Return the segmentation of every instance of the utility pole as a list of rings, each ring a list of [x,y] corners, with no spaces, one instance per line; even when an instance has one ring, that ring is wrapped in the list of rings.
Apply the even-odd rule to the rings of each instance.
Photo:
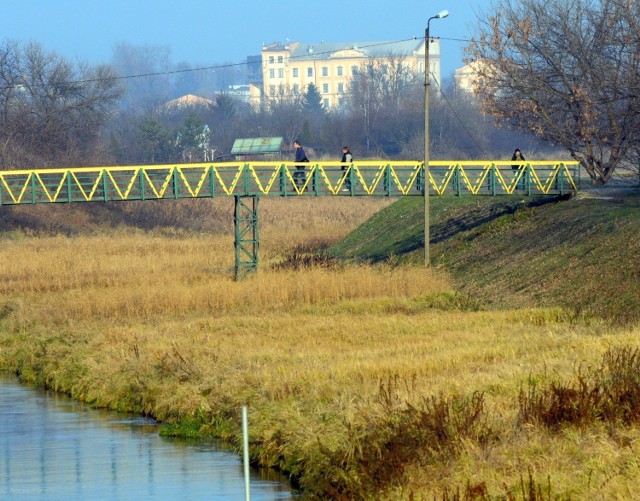
[[[430,267],[430,213],[429,202],[430,180],[430,171],[429,166],[430,156],[429,147],[430,143],[429,138],[429,102],[430,80],[429,55],[430,35],[430,21],[433,19],[441,19],[447,17],[449,14],[447,10],[443,10],[436,15],[428,19],[427,26],[425,32],[425,85],[424,131],[425,135],[424,148],[424,181],[423,185],[424,197],[424,257],[425,267]]]

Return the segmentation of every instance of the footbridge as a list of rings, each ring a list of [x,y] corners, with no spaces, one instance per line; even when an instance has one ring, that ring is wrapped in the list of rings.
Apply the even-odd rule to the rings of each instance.
[[[258,203],[262,196],[295,197],[344,197],[371,196],[380,197],[464,195],[478,196],[562,194],[578,190],[578,162],[559,160],[531,161],[430,161],[426,170],[422,161],[380,161],[359,161],[349,164],[337,162],[315,162],[300,164],[289,162],[240,162],[121,166],[78,167],[0,171],[0,205],[9,206],[48,203],[76,203],[196,198],[233,197],[235,201],[235,277],[257,269],[259,244]]]

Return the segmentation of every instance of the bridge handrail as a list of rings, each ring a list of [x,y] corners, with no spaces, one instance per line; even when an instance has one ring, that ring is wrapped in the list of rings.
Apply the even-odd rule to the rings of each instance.
[[[234,162],[217,162],[185,163],[125,165],[68,167],[59,167],[31,169],[0,170],[0,175],[12,175],[36,173],[63,173],[68,171],[79,172],[93,172],[97,170],[122,171],[130,171],[135,169],[156,170],[164,170],[172,168],[191,169],[211,167],[222,168],[236,168],[240,165],[249,165],[253,164],[267,167],[277,165],[293,166],[300,165],[293,161],[238,161]],[[571,160],[541,160],[521,161],[499,160],[430,160],[429,167],[449,167],[453,165],[476,166],[485,166],[489,165],[502,166],[522,165],[553,166],[560,164],[571,166],[577,166],[579,162]],[[380,166],[380,164],[399,166],[424,166],[424,160],[355,160],[353,164],[368,167]],[[308,165],[343,166],[343,162],[328,160],[311,161]]]
[[[52,202],[76,202],[231,196],[298,196],[303,195],[328,196],[424,196],[424,162],[415,160],[366,160],[345,164],[338,161],[320,161],[301,164],[289,161],[247,161],[114,166],[94,166],[0,171],[0,205],[30,204]],[[550,193],[577,190],[576,177],[578,162],[563,160],[534,160],[526,161],[492,160],[438,160],[429,162],[429,179],[430,193],[440,195],[450,192],[459,195],[463,193],[478,194]],[[302,173],[297,167],[306,167]]]

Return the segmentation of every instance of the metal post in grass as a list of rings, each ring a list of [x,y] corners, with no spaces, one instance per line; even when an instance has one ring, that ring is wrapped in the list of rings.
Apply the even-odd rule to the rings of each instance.
[[[430,31],[430,21],[433,19],[441,19],[447,17],[449,14],[447,10],[443,10],[434,16],[430,17],[427,22],[425,33],[425,93],[424,120],[425,141],[424,144],[424,181],[423,185],[424,197],[424,259],[425,267],[430,267],[430,223],[429,194],[430,184],[429,163],[430,159],[429,144],[429,100],[430,78],[429,59]]]
[[[108,190],[107,177],[107,173],[106,169],[102,169],[100,174],[102,178],[103,192],[104,202],[108,202]]]
[[[36,199],[37,186],[36,181],[36,176],[32,174],[31,174],[28,179],[30,179],[31,183],[32,204],[35,204],[37,200]]]
[[[491,195],[494,196],[496,195],[497,183],[496,185],[497,175],[497,167],[493,164],[492,164],[489,175],[490,175],[490,187]]]
[[[235,232],[234,251],[235,257],[235,279],[239,280],[249,273],[257,271],[258,263],[259,238],[258,223],[258,204],[259,198],[256,196],[243,196],[235,195],[235,202],[234,220]]]
[[[68,170],[65,175],[66,175],[68,195],[68,203],[70,203],[73,201],[72,192],[72,184],[71,179],[72,181],[72,176],[70,172]]]
[[[249,450],[248,427],[248,411],[247,406],[242,406],[242,423],[243,445],[243,462],[244,470],[245,492],[245,500],[250,501],[250,490],[249,467]]]

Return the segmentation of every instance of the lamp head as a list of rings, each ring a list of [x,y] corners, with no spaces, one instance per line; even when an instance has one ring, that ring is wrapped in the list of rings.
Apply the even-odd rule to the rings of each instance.
[[[448,10],[444,10],[440,12],[434,17],[437,19],[439,19],[446,18],[449,14]]]

